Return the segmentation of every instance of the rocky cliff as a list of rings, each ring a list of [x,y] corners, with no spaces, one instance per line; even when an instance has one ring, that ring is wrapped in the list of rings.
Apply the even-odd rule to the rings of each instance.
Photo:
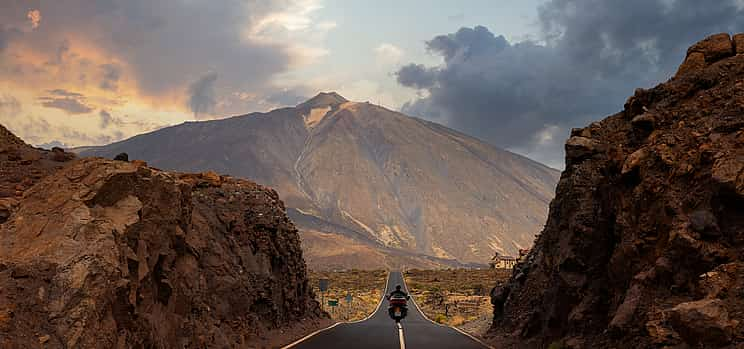
[[[493,290],[494,322],[489,335],[492,341],[506,347],[569,347],[573,348],[626,347],[739,347],[744,344],[744,35],[719,34],[692,46],[676,76],[669,81],[649,90],[639,89],[626,103],[623,111],[582,129],[574,129],[566,145],[567,165],[558,185],[557,195],[551,204],[547,224],[525,262],[515,268],[513,277],[507,285]]]
[[[307,263],[315,268],[359,268],[459,266],[463,263],[485,263],[496,253],[516,255],[519,248],[529,247],[544,223],[558,177],[558,172],[528,159],[494,147],[440,125],[414,118],[368,103],[350,102],[335,93],[323,93],[295,107],[213,121],[188,123],[160,130],[106,146],[86,149],[82,154],[110,157],[122,152],[162,168],[190,171],[212,170],[252,179],[277,189],[289,208],[291,217],[300,229]]]
[[[22,176],[21,183],[11,197],[0,199],[8,202],[4,221],[0,227],[0,347],[105,348],[153,347],[159,348],[248,347],[266,347],[318,326],[326,321],[309,287],[298,235],[275,191],[248,181],[219,176],[213,173],[185,174],[160,171],[142,163],[91,158],[76,160],[59,150],[45,152],[29,147],[3,129],[0,135],[0,161],[3,171],[24,166],[38,170],[39,176],[23,176],[21,172],[3,173],[2,182],[19,182],[11,176]],[[47,157],[56,157],[57,169],[46,164]]]

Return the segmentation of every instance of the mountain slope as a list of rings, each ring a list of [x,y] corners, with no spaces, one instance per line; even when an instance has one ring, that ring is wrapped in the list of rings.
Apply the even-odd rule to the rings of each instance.
[[[335,263],[347,267],[370,264],[370,260],[353,262],[355,256],[378,255],[371,264],[384,265],[435,266],[453,259],[465,263],[484,263],[497,251],[510,254],[530,245],[544,222],[558,172],[523,157],[501,150],[437,124],[406,116],[372,104],[350,102],[335,93],[323,93],[295,107],[213,121],[184,124],[160,130],[106,146],[86,149],[81,155],[111,157],[121,152],[163,168],[187,171],[211,170],[252,179],[277,189],[302,233],[305,250],[319,252],[305,254],[309,264],[316,268],[315,258],[323,255],[324,248],[339,243],[334,239],[349,240],[345,245],[358,246],[364,250],[336,248],[338,252],[324,257],[322,264],[334,264],[334,259],[352,261]],[[391,256],[403,253],[402,259]]]

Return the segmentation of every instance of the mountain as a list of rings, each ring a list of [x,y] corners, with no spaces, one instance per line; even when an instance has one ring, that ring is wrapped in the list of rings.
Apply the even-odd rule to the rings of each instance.
[[[87,148],[80,155],[110,157],[122,152],[161,168],[188,171],[210,170],[250,179],[277,189],[301,232],[306,259],[312,268],[370,268],[390,266],[431,267],[469,263],[485,263],[496,252],[513,255],[532,244],[535,235],[542,227],[558,176],[558,171],[437,124],[401,114],[370,103],[351,102],[336,93],[323,93],[294,107],[206,122],[190,122],[141,135],[107,146]]]
[[[638,89],[626,103],[623,111],[582,129],[575,129],[566,144],[566,169],[562,175],[546,226],[523,263],[517,265],[510,281],[505,286],[493,289],[494,321],[489,335],[495,346],[501,348],[549,347],[569,348],[740,348],[744,346],[744,127],[744,35],[717,34],[692,46],[678,72],[670,81],[648,90]]]
[[[219,176],[213,173],[189,174],[160,171],[142,163],[92,158],[76,159],[74,155],[57,148],[51,151],[32,148],[0,126],[0,188],[13,187],[11,192],[0,189],[0,348],[75,348],[278,347],[303,333],[328,325],[328,315],[322,312],[309,285],[298,234],[276,192],[246,180]]]

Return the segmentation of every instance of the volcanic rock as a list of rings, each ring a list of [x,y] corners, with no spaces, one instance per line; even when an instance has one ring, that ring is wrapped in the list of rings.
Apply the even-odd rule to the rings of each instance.
[[[718,299],[707,299],[703,300],[681,303],[668,311],[673,328],[690,344],[709,344],[722,346],[730,342],[734,328],[738,325],[738,321],[734,320],[729,321],[729,315],[723,302]]]
[[[744,34],[737,34],[735,36],[734,34],[732,41],[737,55],[738,54],[744,54]]]
[[[653,89],[639,90],[628,100],[623,111],[591,126],[591,142],[576,133],[567,143],[567,166],[561,177],[546,225],[527,257],[515,267],[512,278],[504,287],[510,290],[507,298],[498,292],[493,292],[494,322],[488,336],[495,346],[507,348],[562,346],[574,345],[583,348],[669,347],[690,348],[740,347],[744,345],[744,213],[744,75],[744,55],[735,55],[729,35],[712,36],[692,47],[677,76]],[[654,115],[653,129],[647,134],[638,134],[640,115]]]
[[[298,234],[276,192],[249,181],[208,174],[201,176],[162,171],[130,162],[87,158],[68,162],[63,168],[49,172],[24,190],[18,199],[0,198],[0,212],[7,220],[0,225],[0,347],[93,348],[267,347],[280,345],[327,322],[309,287]],[[0,143],[22,148],[20,153],[37,151],[40,158],[29,165],[39,169],[47,154],[16,141],[6,133]],[[3,170],[14,161],[0,159]]]

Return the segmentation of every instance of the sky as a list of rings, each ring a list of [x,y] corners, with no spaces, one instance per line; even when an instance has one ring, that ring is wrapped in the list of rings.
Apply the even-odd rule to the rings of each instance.
[[[350,100],[369,101],[443,124],[559,169],[563,167],[563,144],[571,127],[580,127],[620,110],[625,99],[638,87],[650,87],[671,77],[691,44],[713,33],[744,31],[744,0],[491,0],[487,1],[235,0],[211,1],[175,0],[0,0],[0,122],[32,145],[80,146],[105,144],[189,120],[209,120],[294,105],[322,91],[336,91]]]

